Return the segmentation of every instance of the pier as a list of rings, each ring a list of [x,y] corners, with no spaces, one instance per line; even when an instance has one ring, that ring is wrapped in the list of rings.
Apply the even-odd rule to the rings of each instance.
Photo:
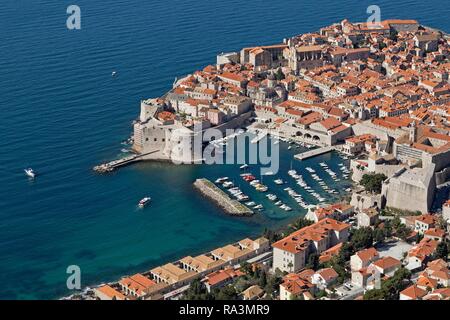
[[[299,160],[303,160],[316,156],[330,152],[336,149],[332,146],[326,146],[328,147],[324,147],[317,149],[306,151],[302,153],[296,155],[293,157]]]
[[[203,179],[197,179],[194,183],[194,187],[202,193],[206,197],[210,200],[214,202],[220,207],[228,214],[238,216],[249,216],[255,213],[246,206],[238,201],[231,198],[224,192],[213,183],[207,179],[201,178]]]
[[[132,155],[106,163],[101,164],[94,167],[93,170],[99,173],[104,173],[111,172],[120,167],[124,166],[143,160],[143,157],[147,155],[159,151],[157,150],[158,151],[153,151],[148,153],[142,154],[136,154]]]

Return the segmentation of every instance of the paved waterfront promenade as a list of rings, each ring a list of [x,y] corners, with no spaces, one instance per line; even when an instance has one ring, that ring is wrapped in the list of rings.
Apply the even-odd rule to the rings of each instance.
[[[194,183],[194,187],[199,190],[202,194],[222,208],[227,214],[239,216],[248,216],[253,214],[254,212],[244,205],[236,200],[231,199],[228,195],[210,181],[207,179],[197,179]]]
[[[294,157],[299,160],[303,160],[316,156],[333,151],[336,149],[332,146],[328,146],[322,148],[306,151],[302,153],[295,155]]]

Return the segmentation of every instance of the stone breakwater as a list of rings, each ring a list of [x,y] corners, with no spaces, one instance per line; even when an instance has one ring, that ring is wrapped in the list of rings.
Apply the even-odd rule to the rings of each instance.
[[[238,201],[230,198],[228,195],[210,181],[207,179],[201,178],[203,179],[197,179],[194,183],[194,187],[198,190],[207,198],[215,203],[227,213],[227,214],[237,216],[248,216],[253,215],[254,212],[244,205]]]

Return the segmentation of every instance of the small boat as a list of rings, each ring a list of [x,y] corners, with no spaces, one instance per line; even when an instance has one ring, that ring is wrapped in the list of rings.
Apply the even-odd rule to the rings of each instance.
[[[280,185],[284,184],[284,181],[281,179],[278,179],[274,180],[274,183],[278,185]]]
[[[36,175],[34,171],[32,170],[34,169],[29,168],[28,169],[24,169],[25,172],[27,176],[31,178],[35,178]]]
[[[110,74],[114,77],[117,73],[116,71],[112,71],[112,74]]]
[[[290,146],[288,146],[288,150],[291,150],[293,148]]]
[[[222,177],[218,178],[215,182],[215,183],[219,184],[229,179],[228,177]]]
[[[151,200],[151,198],[149,197],[144,197],[144,198],[140,200],[138,206],[142,208],[146,206]]]
[[[260,203],[259,205],[257,205],[253,208],[257,210],[263,209],[263,207]]]
[[[246,169],[250,166],[246,164],[245,164],[239,167],[241,168],[239,169],[244,170]]]
[[[248,202],[246,202],[245,205],[248,206],[252,206],[250,207],[256,206],[256,203],[252,201]]]
[[[268,187],[264,185],[260,185],[256,187],[256,190],[262,192],[266,192],[268,189]]]
[[[275,174],[271,171],[268,171],[263,174],[264,175],[270,176]]]
[[[233,186],[234,186],[233,182],[229,181],[225,182],[221,185],[225,188],[229,188]]]

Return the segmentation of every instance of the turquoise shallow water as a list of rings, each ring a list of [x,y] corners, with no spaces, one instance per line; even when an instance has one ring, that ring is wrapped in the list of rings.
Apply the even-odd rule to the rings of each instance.
[[[76,0],[82,11],[82,30],[73,32],[65,29],[66,9],[73,1],[37,0],[4,0],[0,12],[0,95],[1,99],[0,182],[0,299],[20,299],[55,298],[68,293],[65,287],[67,265],[76,264],[81,267],[83,285],[113,280],[126,273],[141,271],[188,254],[199,253],[247,236],[260,234],[265,226],[278,227],[302,212],[287,214],[269,210],[263,215],[248,219],[235,219],[223,215],[193,192],[191,185],[196,177],[239,176],[238,168],[229,166],[196,166],[176,167],[158,163],[145,163],[129,167],[107,176],[94,175],[90,169],[93,165],[119,156],[122,140],[128,137],[132,120],[138,115],[139,99],[160,95],[170,88],[175,76],[183,75],[214,61],[216,53],[240,49],[245,46],[279,42],[284,37],[314,30],[346,17],[352,20],[365,20],[368,1],[307,1],[289,0],[276,2],[256,1],[209,1]],[[449,2],[411,1],[377,1],[382,10],[382,18],[415,18],[426,24],[449,31]],[[135,203],[147,193],[155,200],[145,211],[136,211]],[[29,182],[21,171],[30,165],[41,174],[34,182]],[[287,151],[282,159],[284,171],[289,168],[291,155]],[[334,154],[323,155],[320,160],[335,163]],[[111,78],[111,70],[118,70],[118,77]],[[316,166],[318,158],[310,162]]]

